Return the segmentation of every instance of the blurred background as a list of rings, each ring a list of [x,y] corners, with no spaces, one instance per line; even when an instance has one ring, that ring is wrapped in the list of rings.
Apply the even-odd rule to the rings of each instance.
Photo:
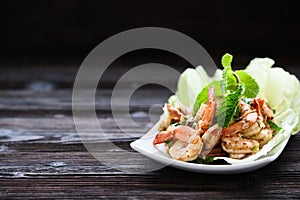
[[[297,73],[300,67],[299,52],[300,39],[299,35],[300,27],[299,22],[300,16],[297,2],[282,1],[278,2],[270,1],[263,1],[259,2],[249,1],[245,2],[239,1],[220,0],[196,1],[139,1],[135,0],[129,1],[86,1],[72,0],[60,1],[56,0],[48,1],[21,1],[2,1],[0,16],[0,64],[2,72],[0,76],[0,87],[23,88],[26,81],[24,77],[33,80],[49,80],[56,83],[56,87],[70,87],[77,71],[82,61],[93,48],[107,38],[122,31],[134,28],[150,26],[161,27],[177,30],[191,37],[201,44],[209,52],[218,66],[221,57],[226,51],[234,55],[234,62],[237,67],[244,67],[253,57],[272,57],[278,65],[293,73]],[[170,53],[157,50],[141,50],[124,55],[111,65],[123,66],[124,71],[139,64],[150,62],[158,62],[170,65],[181,70],[189,66],[187,62],[177,56]]]

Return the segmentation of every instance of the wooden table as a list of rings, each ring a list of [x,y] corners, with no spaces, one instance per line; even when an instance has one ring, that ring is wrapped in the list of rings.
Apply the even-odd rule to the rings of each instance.
[[[300,198],[300,135],[293,136],[280,157],[269,165],[261,169],[248,173],[229,175],[214,175],[193,173],[168,167],[152,172],[142,174],[138,173],[127,173],[115,170],[104,165],[93,157],[84,147],[76,132],[72,116],[71,103],[72,85],[76,73],[77,67],[36,66],[19,68],[15,67],[2,68],[0,75],[0,177],[0,199],[10,199],[63,198],[67,199],[114,198],[150,199],[159,198],[168,199],[172,198],[187,199],[217,199],[264,198],[273,199],[282,198],[287,199]],[[117,77],[115,72],[122,72],[117,70],[107,76],[105,87],[97,93],[96,106],[98,117],[107,121],[105,130],[111,133],[110,140],[120,147],[129,151],[133,151],[129,146],[130,142],[142,136],[145,132],[141,129],[132,128],[130,136],[122,134],[113,121],[109,105],[113,83]],[[147,112],[152,103],[158,103],[162,105],[170,94],[170,91],[160,87],[144,87],[137,92],[131,103],[131,111],[137,123],[146,127],[151,127]],[[135,162],[124,158],[124,167],[134,167]],[[113,156],[107,158],[114,160]]]

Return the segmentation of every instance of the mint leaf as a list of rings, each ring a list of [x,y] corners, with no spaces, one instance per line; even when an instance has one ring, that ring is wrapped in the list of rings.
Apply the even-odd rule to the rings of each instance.
[[[243,70],[238,70],[234,72],[238,75],[238,76],[241,82],[245,87],[245,91],[244,96],[246,98],[254,98],[258,95],[259,91],[259,86],[255,80],[254,78],[253,78],[247,73]]]
[[[222,61],[222,66],[224,67],[222,75],[221,88],[225,96],[222,101],[221,107],[218,109],[217,114],[217,121],[220,126],[227,127],[232,119],[234,115],[236,112],[238,104],[240,99],[243,95],[245,91],[245,85],[240,83],[239,84],[240,80],[239,76],[232,71],[231,65],[233,58],[233,56],[227,53],[222,57],[221,63]]]
[[[239,101],[242,97],[247,98],[255,98],[259,92],[259,86],[255,80],[249,74],[242,70],[240,70],[233,72],[231,67],[232,59],[233,61],[233,56],[227,53],[222,57],[221,63],[224,68],[222,74],[222,81],[214,81],[210,84],[205,87],[198,95],[193,108],[193,115],[195,115],[202,103],[206,103],[208,98],[208,90],[214,85],[216,96],[221,96],[226,95],[223,97],[221,105],[217,112],[217,121],[220,126],[227,127],[235,114],[239,103]]]
[[[226,53],[225,56],[224,54],[221,60],[221,63],[224,68],[222,73],[222,77],[221,88],[224,93],[226,92],[228,84],[228,78],[229,74],[231,74],[232,73],[231,64],[233,58],[231,54]]]
[[[222,61],[222,65],[224,68],[222,74],[222,79],[221,88],[224,93],[228,92],[226,91],[228,90],[232,91],[236,89],[236,86],[237,82],[235,76],[234,78],[233,72],[231,67],[231,63],[233,58],[233,56],[227,53],[222,57],[221,63]]]
[[[233,59],[233,56],[231,54],[227,53],[224,55],[223,56],[221,60],[221,63],[224,68],[229,67],[231,68],[231,64]]]
[[[208,99],[208,91],[213,85],[215,88],[215,95],[218,96],[222,95],[221,86],[221,82],[219,81],[214,81],[212,82],[204,88],[202,90],[198,95],[196,100],[194,104],[193,111],[193,115],[195,115],[200,107],[202,103],[206,103]]]
[[[225,89],[226,87],[226,91],[225,92],[229,91],[230,92],[235,91],[237,87],[237,81],[233,74],[233,71],[230,71],[227,75],[227,83]]]
[[[230,93],[223,98],[221,106],[218,110],[217,113],[217,122],[219,126],[226,127],[228,126],[233,117],[236,112],[240,98],[242,97],[245,91],[245,89],[244,85],[240,84],[238,84],[236,89],[234,92]]]
[[[274,122],[269,120],[267,120],[267,122],[274,130],[278,131],[282,129],[281,127]]]
[[[232,71],[230,67],[225,67],[223,70],[222,75],[221,88],[224,93],[226,92],[227,88],[228,82],[227,78],[229,73],[231,73],[231,71]]]

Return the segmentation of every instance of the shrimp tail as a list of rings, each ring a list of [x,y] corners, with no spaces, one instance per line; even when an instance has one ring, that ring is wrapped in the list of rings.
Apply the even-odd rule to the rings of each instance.
[[[171,131],[163,131],[158,133],[153,141],[153,145],[154,145],[170,141],[175,137],[174,133]]]

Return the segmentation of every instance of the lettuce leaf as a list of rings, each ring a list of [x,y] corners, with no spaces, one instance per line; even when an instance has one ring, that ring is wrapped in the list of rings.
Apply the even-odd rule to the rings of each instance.
[[[189,68],[184,71],[180,76],[178,82],[176,95],[183,106],[184,106],[189,110],[191,110],[194,103],[199,92],[206,86],[210,83],[210,79],[206,72],[205,71],[202,66],[200,66],[195,69]]]
[[[300,90],[299,90],[297,91],[296,92],[296,93],[292,102],[291,109],[295,112],[297,116],[296,116],[298,120],[298,122],[295,127],[291,133],[292,135],[297,134],[300,130],[300,121],[299,123],[300,119]]]
[[[300,86],[299,81],[297,78],[281,68],[278,67],[272,68],[272,66],[275,62],[269,58],[255,58],[249,64],[245,71],[251,75],[256,81],[259,85],[260,89],[258,96],[266,99],[270,105],[272,109],[275,109],[277,116],[284,112],[288,109],[292,109],[296,115],[297,121],[300,117]],[[292,135],[300,131],[300,123],[299,121],[291,132]]]
[[[177,96],[175,95],[173,95],[169,97],[168,102],[170,104],[174,107],[178,108],[180,106],[180,102]]]
[[[217,96],[221,95],[221,83],[222,82],[214,80],[216,81],[213,81],[208,85],[202,89],[202,90],[198,95],[194,104],[192,114],[195,115],[200,107],[202,103],[206,103],[208,99],[208,91],[213,85],[215,89],[215,95]]]

